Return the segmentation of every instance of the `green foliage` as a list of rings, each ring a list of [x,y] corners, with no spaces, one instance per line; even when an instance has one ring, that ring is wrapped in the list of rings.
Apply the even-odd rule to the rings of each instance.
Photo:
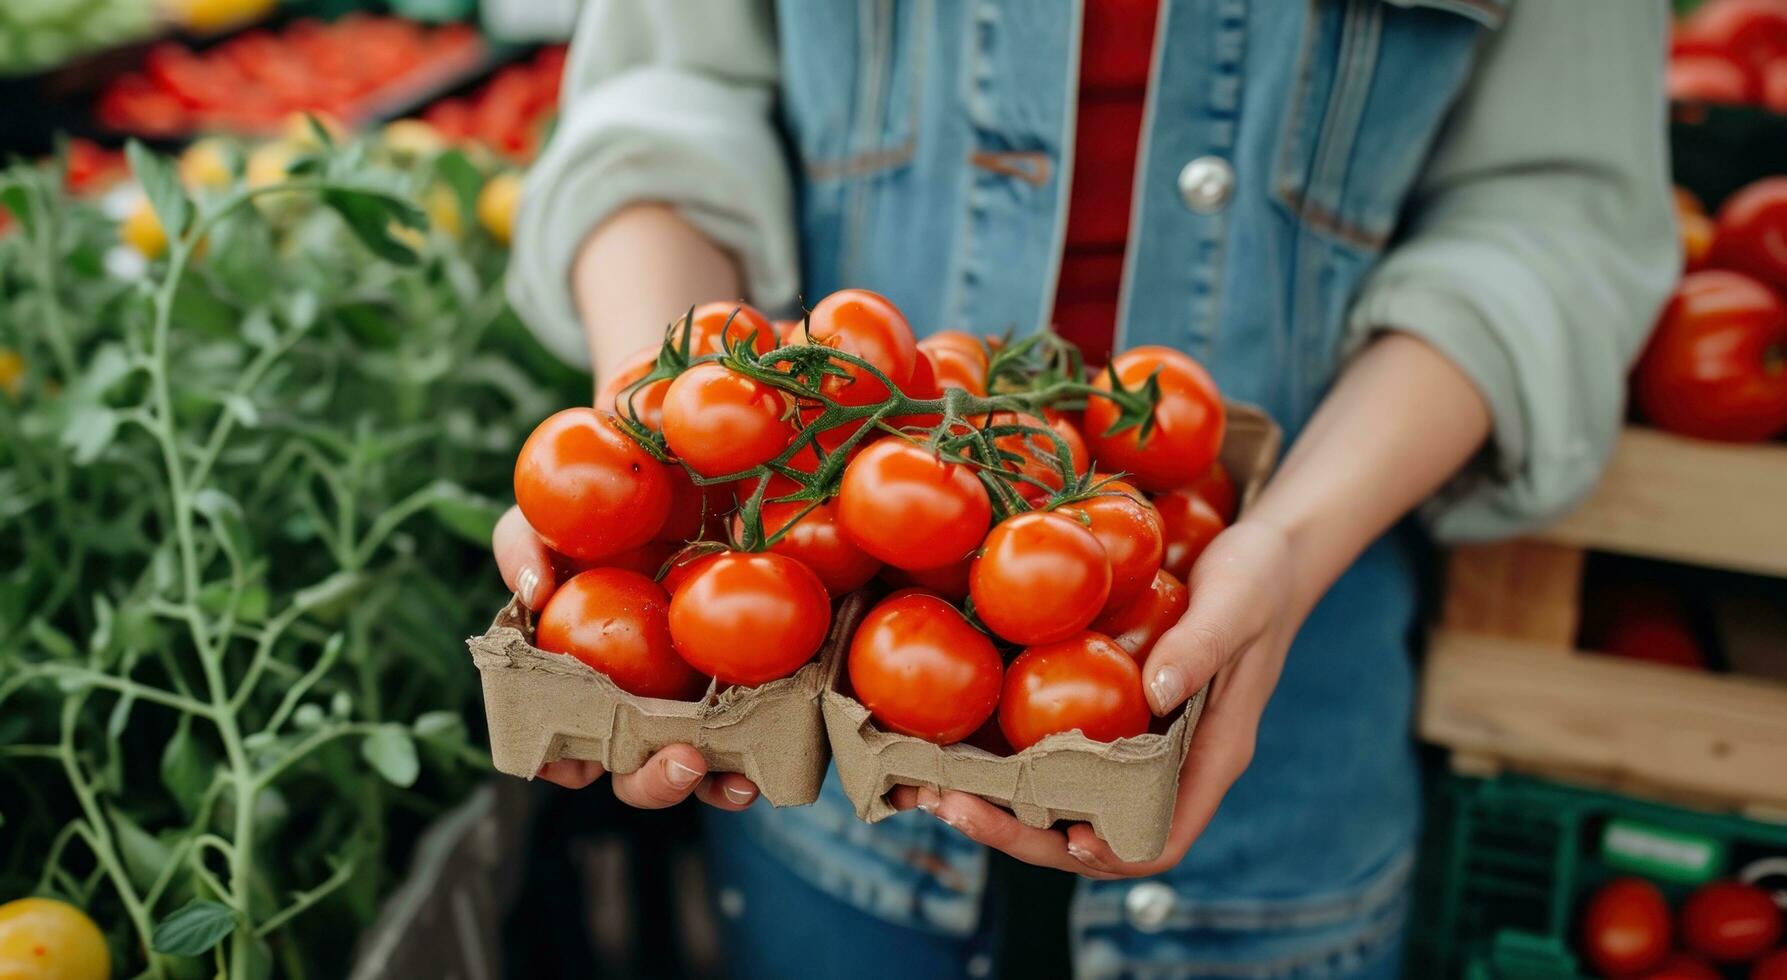
[[[120,975],[343,975],[351,943],[401,869],[418,827],[467,791],[488,765],[469,737],[477,683],[462,648],[504,598],[488,557],[488,531],[507,496],[513,453],[533,424],[560,405],[588,398],[587,382],[552,364],[505,308],[499,282],[504,255],[488,239],[429,231],[415,202],[431,180],[467,181],[464,159],[394,171],[357,145],[324,146],[279,189],[185,192],[168,161],[132,147],[133,166],[171,238],[168,256],[137,280],[107,272],[117,230],[94,203],[65,198],[54,166],[0,170],[0,202],[19,219],[0,239],[0,352],[23,372],[0,382],[0,900],[28,893],[57,894],[90,909],[124,957]]]

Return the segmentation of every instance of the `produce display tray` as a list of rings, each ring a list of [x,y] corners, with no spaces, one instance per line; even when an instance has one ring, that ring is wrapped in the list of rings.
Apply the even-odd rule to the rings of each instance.
[[[1432,792],[1411,924],[1409,976],[1477,980],[1578,980],[1586,975],[1575,955],[1579,911],[1588,894],[1616,874],[1643,873],[1657,882],[1675,903],[1700,879],[1662,877],[1619,862],[1606,849],[1610,828],[1631,839],[1663,841],[1707,855],[1701,878],[1731,877],[1751,862],[1787,853],[1787,826],[1724,813],[1706,812],[1514,776],[1485,779],[1449,776]]]

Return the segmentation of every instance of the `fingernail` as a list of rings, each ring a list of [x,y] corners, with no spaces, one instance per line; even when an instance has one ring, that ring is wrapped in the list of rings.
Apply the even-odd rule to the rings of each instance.
[[[755,790],[750,790],[734,786],[727,786],[724,791],[726,797],[735,804],[744,805],[753,801],[757,794]]]
[[[534,594],[539,584],[539,573],[536,567],[532,565],[527,565],[516,574],[516,591],[524,604],[531,608],[534,604]]]
[[[672,787],[679,790],[687,789],[695,784],[701,777],[701,773],[674,759],[669,759],[667,763],[667,779]]]
[[[1077,861],[1086,865],[1096,867],[1098,861],[1089,850],[1075,843],[1069,842],[1066,847],[1070,855]]]
[[[1171,709],[1179,702],[1184,686],[1182,671],[1176,666],[1169,665],[1161,668],[1156,672],[1149,685],[1155,705],[1155,714],[1163,714]]]
[[[915,807],[926,814],[933,814],[940,803],[940,796],[937,790],[922,787],[917,790]]]

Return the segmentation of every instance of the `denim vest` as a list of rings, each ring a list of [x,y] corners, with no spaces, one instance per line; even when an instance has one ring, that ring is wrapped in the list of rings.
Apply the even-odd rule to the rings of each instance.
[[[1502,19],[1503,0],[1163,0],[1139,156],[1116,348],[1159,343],[1187,351],[1209,368],[1227,396],[1262,405],[1294,435],[1336,375],[1349,301],[1394,234],[1405,201],[1488,32]],[[1078,75],[1079,5],[1065,0],[781,0],[779,11],[784,120],[800,190],[804,288],[809,299],[847,285],[877,289],[897,302],[918,331],[1031,332],[1048,323],[1064,235]],[[1208,929],[1294,933],[1240,959],[1356,958],[1370,936],[1394,931],[1418,806],[1409,738],[1414,581],[1407,549],[1392,538],[1373,546],[1311,615],[1263,720],[1254,763],[1169,884],[1174,892],[1142,951],[1126,945],[1137,929],[1135,883],[1084,883],[1076,901],[1075,932],[1082,969],[1172,953],[1174,936],[1209,955]],[[813,882],[887,918],[955,932],[972,927],[984,858],[935,821],[909,814],[872,827],[855,822],[830,786],[820,805],[803,811],[753,810],[745,822]]]

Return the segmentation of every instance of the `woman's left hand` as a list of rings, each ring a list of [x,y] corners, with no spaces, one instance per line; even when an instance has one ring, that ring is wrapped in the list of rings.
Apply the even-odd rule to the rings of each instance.
[[[1148,862],[1123,862],[1082,822],[1063,830],[1030,828],[1005,809],[969,793],[899,786],[891,798],[896,808],[924,810],[971,838],[1026,862],[1102,879],[1152,875],[1174,867],[1207,825],[1227,791],[1251,761],[1259,719],[1279,677],[1286,654],[1302,618],[1293,614],[1293,589],[1296,576],[1286,535],[1274,525],[1244,519],[1218,536],[1194,565],[1189,584],[1191,598],[1187,614],[1157,642],[1142,672],[1150,703],[1157,714],[1168,714],[1213,678],[1210,693],[1181,770],[1172,827],[1163,854]]]

